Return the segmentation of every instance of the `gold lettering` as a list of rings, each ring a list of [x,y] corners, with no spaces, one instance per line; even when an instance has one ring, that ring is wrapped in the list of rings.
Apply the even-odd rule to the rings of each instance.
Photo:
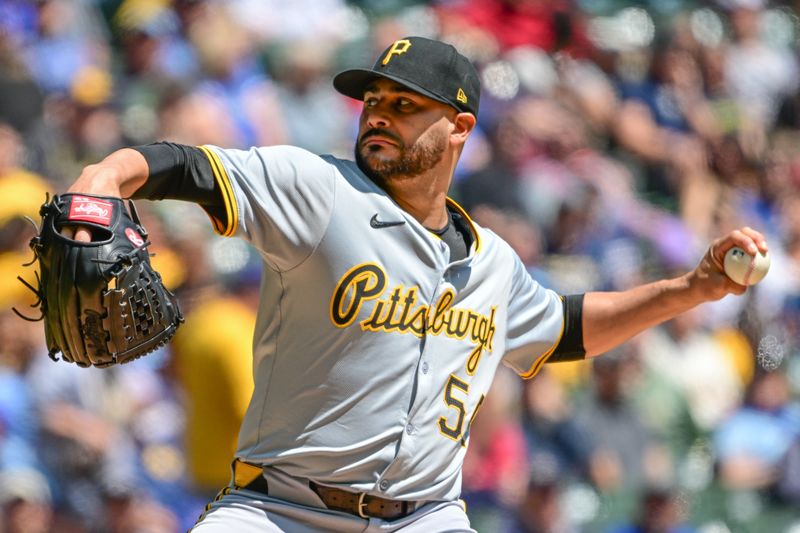
[[[473,326],[473,342],[478,342],[477,346],[473,349],[468,358],[466,368],[468,374],[473,375],[476,370],[480,360],[483,350],[492,351],[492,342],[495,329],[494,317],[496,311],[496,307],[492,306],[489,318],[481,317],[479,329],[480,333],[479,338],[476,339],[474,335],[475,328]]]
[[[446,289],[433,305],[417,305],[419,287],[413,286],[407,289],[402,285],[395,286],[390,292],[386,293],[387,275],[378,264],[364,263],[354,267],[345,274],[336,286],[330,302],[330,319],[336,327],[343,328],[350,326],[360,313],[365,302],[376,300],[368,317],[359,324],[364,331],[411,333],[419,338],[428,333],[462,340],[468,338],[474,346],[467,359],[466,370],[471,376],[476,371],[484,350],[492,353],[495,330],[496,305],[492,307],[489,315],[483,315],[470,309],[453,307],[456,295],[452,288]]]
[[[409,326],[414,334],[420,337],[424,335],[426,330],[426,318],[428,311],[428,306],[422,306],[416,310],[413,315],[408,322]]]
[[[432,332],[438,335],[446,325],[447,313],[455,297],[454,293],[451,289],[447,289],[440,297],[437,303],[432,317],[429,321]]]
[[[495,320],[496,306],[492,306],[488,320],[488,330],[485,337],[482,336],[482,344],[490,353],[493,349],[493,339],[495,331]]]
[[[486,317],[481,317],[479,321],[476,322],[473,328],[472,337],[473,342],[484,338],[487,330],[488,320]]]
[[[330,311],[331,321],[338,327],[343,328],[349,326],[356,318],[364,301],[376,298],[383,292],[386,282],[386,274],[379,266],[372,264],[361,264],[348,271],[336,286],[331,302]]]
[[[448,313],[448,318],[447,335],[454,338],[460,339],[464,339],[468,330],[469,318],[469,312],[466,310],[453,308]]]
[[[376,302],[370,317],[361,323],[362,329],[373,331],[380,331],[385,328],[386,323],[389,317],[387,312],[386,316],[382,316],[386,301],[380,300]]]
[[[416,302],[416,294],[417,290],[416,287],[412,287],[408,292],[404,299],[401,314],[399,320],[399,329],[402,333],[409,329],[413,329],[413,318],[409,321],[409,314],[413,308]]]
[[[482,354],[483,346],[484,345],[480,344],[474,348],[470,354],[467,361],[466,366],[467,373],[470,375],[474,374],[476,370]]]

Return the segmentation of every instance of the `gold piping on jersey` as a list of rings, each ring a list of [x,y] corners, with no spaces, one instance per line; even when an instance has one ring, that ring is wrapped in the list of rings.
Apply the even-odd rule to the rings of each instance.
[[[225,487],[217,493],[214,499],[205,506],[203,511],[199,517],[196,521],[193,527],[198,525],[206,516],[209,512],[214,503],[219,501],[225,496],[231,493],[231,487]]]
[[[228,237],[233,236],[236,232],[238,225],[238,208],[230,181],[229,177],[218,155],[212,150],[206,146],[199,146],[198,148],[203,151],[209,161],[216,181],[220,189],[226,210],[227,224],[225,224],[210,215],[214,223],[215,231],[220,235]]]
[[[561,330],[556,340],[550,348],[541,356],[536,360],[529,371],[524,374],[519,375],[524,379],[532,379],[541,369],[541,368],[551,356],[560,342],[564,334],[566,321],[562,318],[562,323]],[[561,297],[562,303],[563,306],[563,297]]]
[[[468,222],[471,231],[475,239],[475,252],[478,253],[481,247],[481,242],[479,234],[472,220],[466,212],[456,201],[449,197],[447,197],[446,200],[447,204],[453,208],[457,212]]]

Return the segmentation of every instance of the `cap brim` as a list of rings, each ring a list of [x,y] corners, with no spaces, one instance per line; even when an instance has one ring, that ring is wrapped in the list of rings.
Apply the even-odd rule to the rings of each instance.
[[[369,69],[351,69],[337,74],[333,79],[333,85],[336,90],[344,95],[358,100],[362,100],[365,89],[372,81],[381,78],[389,79],[413,91],[445,104],[455,107],[452,103],[441,97],[427,90],[415,83],[394,75],[390,75]]]

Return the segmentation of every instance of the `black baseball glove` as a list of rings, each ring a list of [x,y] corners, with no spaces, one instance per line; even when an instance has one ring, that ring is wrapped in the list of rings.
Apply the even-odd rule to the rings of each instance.
[[[37,288],[22,281],[37,294],[42,315],[38,320],[44,320],[45,335],[50,357],[57,361],[59,352],[62,359],[83,366],[104,367],[133,360],[152,351],[169,341],[183,319],[175,296],[164,286],[160,276],[151,266],[149,259],[147,233],[140,223],[132,201],[129,214],[122,199],[82,194],[63,194],[45,202],[40,209],[42,219],[39,234],[29,242],[40,265]],[[79,242],[60,233],[65,226],[85,226],[92,232],[92,242]]]

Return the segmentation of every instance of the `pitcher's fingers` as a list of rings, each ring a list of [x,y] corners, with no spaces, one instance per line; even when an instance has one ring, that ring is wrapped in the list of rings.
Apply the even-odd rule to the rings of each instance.
[[[720,240],[718,239],[711,245],[708,252],[711,260],[714,265],[720,272],[724,272],[724,268],[723,263],[724,253],[721,257],[719,254],[719,248]]]
[[[74,240],[82,242],[91,242],[91,233],[87,228],[83,227],[78,227],[75,229],[75,233]]]
[[[752,239],[755,243],[758,248],[761,252],[767,252],[768,248],[766,240],[764,236],[758,231],[746,226],[746,227],[741,228],[741,232]]]
[[[755,241],[749,233],[755,231],[749,228],[743,228],[731,231],[730,233],[723,238],[718,249],[718,253],[723,257],[730,248],[737,247],[741,248],[751,255],[755,255],[758,251],[758,246]]]
[[[60,233],[65,237],[76,241],[85,242],[91,242],[91,234],[90,229],[82,226],[78,226],[66,225],[61,228]]]

